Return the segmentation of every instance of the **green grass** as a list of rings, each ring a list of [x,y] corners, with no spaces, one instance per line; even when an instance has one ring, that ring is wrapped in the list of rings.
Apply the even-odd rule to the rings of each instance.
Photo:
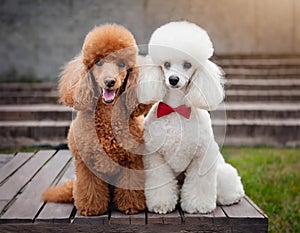
[[[242,181],[247,195],[269,216],[269,232],[300,232],[300,148],[272,148],[224,147],[222,151],[226,161],[230,163],[238,169],[239,173],[242,177]]]

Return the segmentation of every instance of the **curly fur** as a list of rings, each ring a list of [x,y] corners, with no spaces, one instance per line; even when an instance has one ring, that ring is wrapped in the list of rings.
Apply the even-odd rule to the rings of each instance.
[[[209,60],[213,52],[212,44],[206,32],[196,25],[188,22],[172,22],[159,28],[153,33],[149,43],[149,56],[146,67],[140,72],[141,76],[138,91],[138,100],[144,103],[151,103],[162,101],[174,108],[184,104],[191,107],[191,114],[189,119],[184,118],[175,112],[158,119],[157,114],[158,103],[156,103],[145,118],[145,154],[143,158],[146,176],[145,185],[146,204],[149,210],[158,213],[166,213],[174,210],[179,199],[183,210],[189,213],[205,213],[213,211],[217,202],[226,205],[238,202],[244,195],[242,183],[235,168],[225,162],[214,139],[210,116],[207,110],[211,110],[217,107],[224,97],[222,70]],[[177,184],[176,178],[181,172],[185,172],[185,179],[180,190]],[[170,77],[178,77],[178,84],[172,85]],[[189,63],[185,68],[184,63]]]
[[[129,214],[144,210],[145,206],[143,164],[141,155],[137,154],[142,143],[143,125],[143,116],[151,106],[138,103],[134,86],[137,84],[138,70],[135,66],[137,58],[137,47],[133,36],[128,30],[121,26],[113,24],[108,24],[95,28],[87,34],[82,48],[82,52],[64,67],[59,84],[60,101],[78,111],[76,118],[71,124],[68,139],[69,147],[75,158],[76,179],[69,181],[58,187],[51,187],[44,192],[43,197],[45,201],[64,202],[70,202],[74,200],[75,206],[81,215],[98,215],[107,211],[111,197],[109,185],[104,179],[114,180],[116,186],[113,193],[113,201],[119,210]],[[113,102],[108,103],[104,93],[105,89],[113,90],[115,94]],[[107,77],[114,79],[116,85],[108,88],[104,82]],[[126,67],[117,66],[122,59]],[[93,76],[97,85],[92,82]],[[132,170],[138,171],[136,175]]]

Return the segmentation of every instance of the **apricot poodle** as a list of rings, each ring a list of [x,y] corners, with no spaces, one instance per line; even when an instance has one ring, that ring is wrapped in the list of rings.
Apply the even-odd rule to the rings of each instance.
[[[51,187],[44,192],[43,197],[45,201],[62,202],[74,202],[77,209],[81,215],[97,215],[107,212],[111,198],[118,210],[128,214],[133,214],[145,209],[144,181],[142,156],[137,152],[142,151],[143,115],[150,109],[150,105],[138,104],[135,88],[138,76],[138,70],[136,66],[138,50],[134,37],[129,31],[120,25],[112,24],[108,24],[96,27],[87,34],[80,54],[66,65],[61,75],[59,86],[60,100],[65,104],[77,110],[76,119],[72,122],[68,136],[69,147],[75,158],[76,179],[68,181],[59,187]]]

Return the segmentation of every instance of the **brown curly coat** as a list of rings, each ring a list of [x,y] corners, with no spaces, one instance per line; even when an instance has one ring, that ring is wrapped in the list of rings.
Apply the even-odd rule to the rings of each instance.
[[[105,181],[113,181],[115,185],[113,196],[113,201],[118,209],[128,214],[136,213],[145,209],[143,165],[141,155],[135,152],[142,151],[143,115],[149,110],[150,106],[138,104],[134,87],[137,81],[138,69],[134,67],[136,63],[137,53],[137,46],[131,33],[123,27],[115,24],[107,24],[93,29],[85,38],[81,54],[67,64],[62,73],[59,85],[60,101],[78,110],[77,116],[71,125],[68,137],[69,147],[75,158],[76,179],[68,181],[61,186],[47,189],[43,195],[44,201],[65,202],[73,202],[81,215],[97,215],[107,212],[110,201],[110,191],[109,184]],[[107,88],[104,81],[107,76],[114,78],[115,82],[113,89],[117,95],[112,103],[106,103],[102,98],[97,96],[96,92],[103,93],[103,88]],[[125,68],[117,66],[120,60],[126,64]],[[92,75],[97,83],[96,88],[93,82]],[[100,66],[96,65],[97,61],[101,61]]]

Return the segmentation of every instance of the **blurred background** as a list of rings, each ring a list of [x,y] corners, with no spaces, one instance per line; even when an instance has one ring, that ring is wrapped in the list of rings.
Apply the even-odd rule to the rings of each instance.
[[[215,46],[216,55],[281,55],[286,54],[295,55],[300,53],[300,1],[296,0],[215,0],[211,1],[203,0],[168,0],[164,1],[158,0],[87,0],[83,1],[75,0],[55,0],[51,1],[39,0],[0,0],[0,25],[1,29],[0,36],[0,72],[2,80],[8,79],[7,74],[15,74],[9,79],[14,79],[26,76],[33,78],[47,80],[55,80],[59,69],[63,64],[77,54],[80,50],[85,36],[94,26],[109,22],[114,22],[124,25],[134,34],[138,44],[147,44],[151,34],[157,27],[168,22],[178,20],[188,20],[198,24],[207,30]]]
[[[300,105],[300,0],[217,0],[213,1],[203,0],[94,0],[52,0],[0,0],[0,79],[1,83],[0,114],[0,148],[18,147],[45,144],[54,145],[64,143],[72,117],[70,109],[57,104],[57,84],[59,71],[62,66],[80,52],[85,35],[95,26],[110,22],[122,24],[133,33],[139,45],[147,44],[152,32],[161,25],[171,21],[186,20],[196,23],[207,30],[215,46],[215,53],[213,60],[225,70],[227,77],[225,106],[228,126],[224,130],[224,107],[220,107],[219,111],[212,113],[217,139],[222,143],[225,135],[225,145],[249,145],[298,146],[300,142]],[[142,55],[148,51],[141,51]]]

